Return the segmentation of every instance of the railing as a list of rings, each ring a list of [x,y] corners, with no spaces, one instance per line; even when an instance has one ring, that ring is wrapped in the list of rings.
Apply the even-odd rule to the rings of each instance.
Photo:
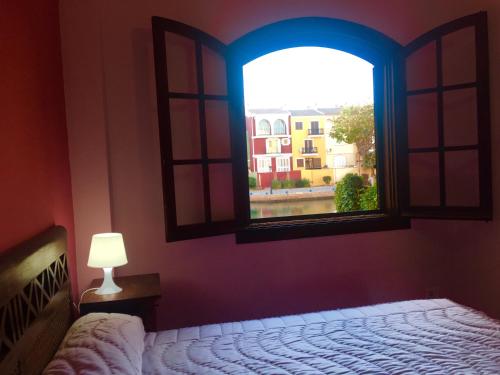
[[[301,149],[301,153],[304,154],[311,154],[319,152],[317,151],[317,147],[304,147],[302,148]]]
[[[324,133],[324,129],[322,128],[311,128],[309,129],[308,130],[308,135],[323,135]]]

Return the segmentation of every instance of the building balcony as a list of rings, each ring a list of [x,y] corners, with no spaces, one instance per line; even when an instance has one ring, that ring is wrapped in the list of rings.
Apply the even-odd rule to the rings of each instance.
[[[324,129],[322,128],[312,128],[308,129],[308,135],[324,135]]]
[[[305,166],[305,169],[308,170],[316,170],[323,169],[323,167],[319,166]]]
[[[318,148],[316,147],[302,147],[301,149],[301,153],[304,154],[314,154],[318,152]]]

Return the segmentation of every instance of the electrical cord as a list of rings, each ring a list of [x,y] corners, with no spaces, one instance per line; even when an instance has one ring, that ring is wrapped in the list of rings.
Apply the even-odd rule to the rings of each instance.
[[[73,304],[74,308],[75,308],[79,315],[80,313],[80,307],[83,297],[87,292],[99,289],[100,288],[89,288],[85,290],[80,294],[80,297],[77,305],[74,301]]]

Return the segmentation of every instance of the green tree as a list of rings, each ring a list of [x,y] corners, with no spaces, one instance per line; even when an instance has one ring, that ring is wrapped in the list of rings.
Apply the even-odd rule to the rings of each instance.
[[[255,177],[251,176],[249,176],[249,188],[251,189],[255,189],[257,186],[257,181]]]
[[[374,107],[372,103],[364,106],[353,106],[343,107],[339,114],[336,118],[330,136],[339,142],[343,142],[356,145],[360,161],[363,161],[363,166],[370,168],[375,168],[375,158],[368,155],[374,150]]]
[[[375,151],[369,151],[364,157],[362,162],[362,166],[366,168],[376,168],[376,155]]]
[[[360,210],[360,194],[363,189],[363,179],[359,175],[348,173],[337,184],[335,194],[335,200],[336,208],[337,212],[347,212]]]
[[[375,184],[372,186],[366,187],[360,195],[360,208],[363,210],[369,211],[370,210],[374,210],[378,209],[378,204],[377,185]]]

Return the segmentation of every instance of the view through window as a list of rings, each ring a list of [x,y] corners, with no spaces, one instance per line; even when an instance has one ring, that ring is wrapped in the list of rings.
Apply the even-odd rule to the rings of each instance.
[[[249,182],[249,192],[251,219],[309,215],[342,212],[378,210],[375,148],[373,82],[373,65],[362,59],[348,53],[333,49],[316,47],[298,47],[278,51],[265,55],[246,64],[243,69]]]

